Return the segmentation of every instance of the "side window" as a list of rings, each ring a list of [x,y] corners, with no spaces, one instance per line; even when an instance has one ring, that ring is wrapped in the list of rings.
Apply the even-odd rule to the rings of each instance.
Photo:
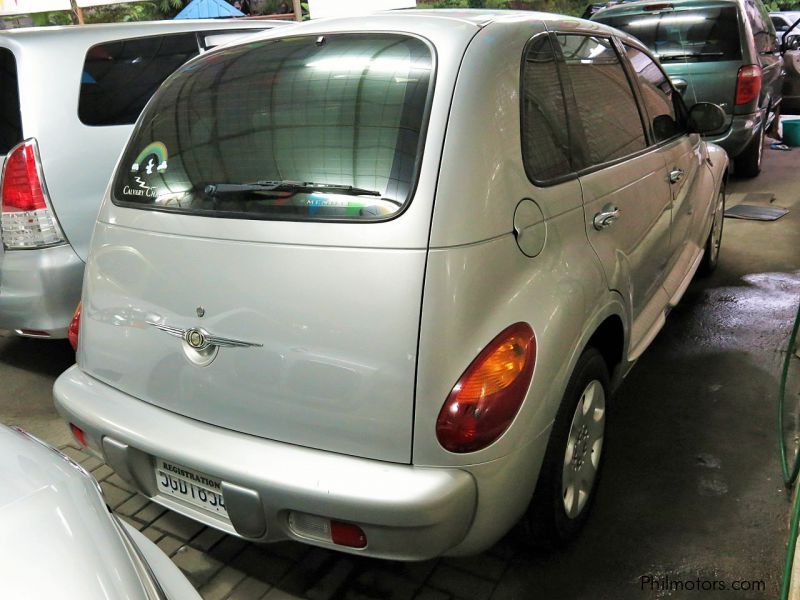
[[[668,139],[685,131],[682,121],[679,95],[673,89],[666,75],[650,57],[636,48],[624,45],[627,56],[635,72],[656,142]]]
[[[134,123],[149,99],[164,80],[186,61],[198,54],[197,40],[194,33],[188,33],[123,40],[96,45],[88,50],[81,78],[81,86],[78,111],[80,120],[86,125],[95,126],[130,124]]]
[[[776,51],[777,45],[775,29],[763,4],[758,0],[746,0],[745,5],[745,10],[752,29],[756,51],[760,54],[771,53]]]
[[[771,20],[776,30],[780,31],[784,28],[788,28],[788,25],[782,18],[774,16],[770,16]]]
[[[619,58],[608,39],[574,34],[558,34],[557,38],[560,44],[568,76],[573,90],[577,111],[576,115],[570,115],[570,121],[582,130],[587,144],[585,161],[582,168],[609,162],[644,149],[646,144],[642,121],[631,87]]]
[[[13,52],[5,48],[0,48],[0,156],[5,155],[8,151],[22,140],[22,131],[16,62]]]
[[[566,175],[572,170],[570,163],[569,133],[563,91],[558,72],[555,56],[549,36],[544,33],[534,38],[526,48],[522,73],[522,103],[521,112],[522,152],[525,169],[530,179],[537,181],[547,181]]]

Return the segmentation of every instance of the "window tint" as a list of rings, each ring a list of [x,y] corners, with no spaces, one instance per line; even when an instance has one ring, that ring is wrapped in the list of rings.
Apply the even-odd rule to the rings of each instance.
[[[745,11],[750,22],[757,52],[762,53],[770,53],[776,51],[777,46],[775,29],[763,4],[757,0],[747,0],[745,3]]]
[[[522,144],[523,160],[527,174],[532,180],[541,181],[551,180],[567,174],[571,171],[569,155],[570,151],[568,125],[562,87],[559,77],[553,49],[549,36],[539,35],[531,41],[527,49],[523,66],[522,123]]]
[[[432,52],[423,41],[404,35],[365,33],[291,37],[220,49],[184,67],[164,84],[140,121],[125,152],[114,185],[115,201],[128,206],[220,217],[305,220],[369,220],[384,218],[398,212],[411,195],[420,155],[433,67]]]
[[[651,13],[601,17],[596,20],[626,32],[637,38],[651,50],[662,63],[691,61],[689,62],[701,62],[735,60],[741,59],[741,54],[737,8],[732,7],[712,7],[687,10],[671,10],[659,13]]]
[[[673,89],[666,75],[646,54],[632,47],[625,45],[626,54],[636,74],[641,92],[656,142],[663,141],[683,132],[684,128],[681,124],[678,110],[679,96]]]
[[[783,28],[788,27],[789,25],[785,20],[779,17],[774,16],[770,16],[771,20],[775,28],[780,31],[782,27]]]
[[[162,82],[180,66],[198,53],[197,41],[194,33],[189,33],[124,40],[92,46],[87,53],[81,78],[81,88],[79,102],[79,118],[84,124],[93,126],[131,124],[135,122],[147,102]]]
[[[577,115],[570,121],[579,123],[587,143],[586,167],[612,161],[643,149],[646,145],[642,123],[633,93],[621,63],[609,40],[602,38],[577,35],[562,35],[558,36],[577,107]]]
[[[13,53],[5,48],[0,48],[0,155],[4,155],[14,146],[22,141],[22,130],[18,87],[16,63]]]

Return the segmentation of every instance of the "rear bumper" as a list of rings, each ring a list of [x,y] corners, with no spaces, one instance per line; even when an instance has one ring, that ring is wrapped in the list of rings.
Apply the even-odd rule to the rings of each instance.
[[[0,252],[0,328],[14,331],[27,330],[40,331],[50,335],[43,337],[66,338],[67,328],[80,298],[85,264],[68,244],[48,248]]]
[[[292,539],[356,554],[401,560],[421,560],[441,555],[462,543],[473,524],[477,507],[477,484],[471,472],[457,468],[430,468],[388,463],[326,452],[258,438],[205,424],[140,401],[88,376],[75,365],[59,377],[54,388],[56,408],[67,420],[81,427],[117,473],[154,501],[198,521],[248,539],[266,541]],[[160,457],[220,479],[230,522],[157,491],[154,472],[154,457]],[[367,535],[368,547],[356,550],[305,537],[290,529],[288,516],[293,511],[357,523]]]
[[[733,117],[731,125],[725,133],[719,135],[704,137],[705,141],[714,143],[721,146],[728,154],[730,158],[734,158],[743,152],[748,145],[759,132],[764,122],[764,113],[762,111],[748,115],[737,115]]]

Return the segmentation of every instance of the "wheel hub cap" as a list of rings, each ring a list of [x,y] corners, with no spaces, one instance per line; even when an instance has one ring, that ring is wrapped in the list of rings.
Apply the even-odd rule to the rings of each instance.
[[[562,472],[562,495],[565,512],[569,518],[577,518],[585,507],[593,489],[602,452],[605,422],[605,392],[601,383],[594,379],[585,388],[578,402],[572,421],[567,441]]]

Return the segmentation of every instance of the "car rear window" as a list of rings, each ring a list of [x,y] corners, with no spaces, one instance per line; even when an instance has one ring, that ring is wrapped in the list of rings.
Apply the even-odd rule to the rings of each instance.
[[[421,156],[434,66],[432,51],[426,43],[409,35],[355,33],[324,36],[301,36],[256,42],[217,50],[181,68],[161,88],[140,121],[122,158],[113,187],[115,204],[207,216],[258,219],[365,221],[388,218],[402,209],[412,193]]]
[[[703,8],[617,16],[597,16],[595,20],[629,33],[640,40],[654,52],[662,63],[681,61],[694,61],[698,62],[736,60],[741,59],[741,52],[737,11],[735,7],[709,7]]]
[[[22,131],[16,61],[13,53],[5,48],[0,48],[0,155],[5,155],[14,146],[22,141]]]
[[[82,73],[78,112],[80,120],[86,125],[99,126],[133,124],[150,98],[163,81],[180,66],[199,52],[197,40],[194,33],[165,35],[108,42],[91,47],[87,52]]]

